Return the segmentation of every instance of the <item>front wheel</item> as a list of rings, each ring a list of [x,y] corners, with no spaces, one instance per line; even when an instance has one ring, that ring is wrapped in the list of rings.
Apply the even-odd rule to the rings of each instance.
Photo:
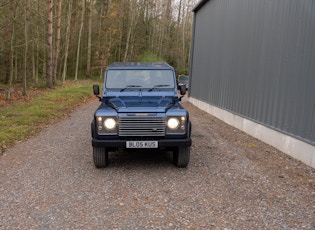
[[[190,147],[177,147],[173,152],[173,163],[178,167],[187,167],[188,163],[189,163],[190,155]]]
[[[107,166],[108,164],[108,150],[105,149],[107,148],[99,148],[93,147],[93,157],[94,165],[98,168],[102,168]]]

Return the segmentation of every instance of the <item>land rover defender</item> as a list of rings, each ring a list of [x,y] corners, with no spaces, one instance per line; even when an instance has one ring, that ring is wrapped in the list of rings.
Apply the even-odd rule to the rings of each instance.
[[[191,124],[188,111],[179,103],[186,92],[186,86],[180,88],[180,97],[178,94],[175,71],[173,67],[165,63],[116,62],[107,67],[104,76],[103,90],[100,97],[100,87],[97,85],[93,85],[94,94],[98,97],[101,103],[94,114],[94,118],[91,124],[93,155],[93,159],[94,163],[97,168],[106,167],[108,164],[108,153],[114,151],[120,150],[153,149],[160,149],[172,151],[174,164],[179,167],[187,167],[190,158],[191,134]]]

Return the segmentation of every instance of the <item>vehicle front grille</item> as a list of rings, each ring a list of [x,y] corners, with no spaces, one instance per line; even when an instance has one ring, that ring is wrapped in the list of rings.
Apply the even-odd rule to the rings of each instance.
[[[119,120],[119,136],[140,136],[138,137],[145,136],[164,136],[165,134],[165,118],[163,117],[149,116],[129,116],[125,117],[120,117]]]

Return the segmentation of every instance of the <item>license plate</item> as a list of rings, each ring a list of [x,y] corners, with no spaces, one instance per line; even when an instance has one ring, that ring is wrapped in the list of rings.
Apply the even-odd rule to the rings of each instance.
[[[158,141],[127,141],[126,144],[126,148],[158,148]]]

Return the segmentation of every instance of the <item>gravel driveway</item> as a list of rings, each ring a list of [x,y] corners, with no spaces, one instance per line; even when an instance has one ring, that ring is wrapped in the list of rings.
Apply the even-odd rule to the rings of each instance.
[[[190,113],[193,125],[191,159],[188,168],[176,168],[171,162],[171,154],[166,152],[122,152],[109,154],[110,166],[104,169],[96,169],[92,161],[92,152],[90,132],[90,122],[98,103],[96,99],[73,111],[68,118],[47,127],[38,135],[7,150],[0,158],[0,229],[315,229],[315,170],[299,162],[263,143],[225,124],[195,107],[188,102],[183,103]]]

